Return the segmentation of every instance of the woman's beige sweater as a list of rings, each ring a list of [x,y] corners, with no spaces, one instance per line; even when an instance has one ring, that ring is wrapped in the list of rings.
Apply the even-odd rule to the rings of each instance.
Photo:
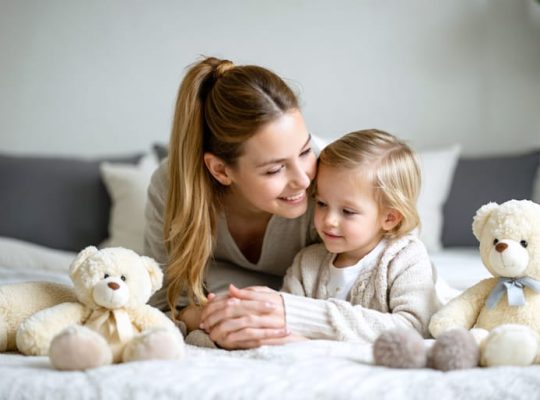
[[[371,343],[385,330],[398,327],[414,328],[424,336],[428,337],[428,324],[432,314],[439,308],[440,304],[435,291],[436,276],[424,245],[413,233],[393,241],[389,241],[377,262],[366,268],[361,270],[348,296],[348,301],[328,298],[327,287],[329,276],[329,265],[334,261],[336,254],[330,253],[320,244],[309,246],[298,254],[285,276],[282,296],[285,302],[287,326],[292,332],[301,334],[312,339],[351,340]]]

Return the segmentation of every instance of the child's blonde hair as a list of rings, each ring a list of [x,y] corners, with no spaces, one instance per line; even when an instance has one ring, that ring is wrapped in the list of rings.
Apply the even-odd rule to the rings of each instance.
[[[386,132],[374,129],[350,132],[321,150],[318,164],[342,168],[361,168],[363,173],[373,184],[375,199],[380,209],[389,208],[397,210],[402,216],[402,221],[391,230],[385,233],[386,238],[394,238],[407,234],[420,225],[420,221],[416,206],[416,202],[420,191],[421,177],[420,169],[414,152],[409,146],[392,135]]]

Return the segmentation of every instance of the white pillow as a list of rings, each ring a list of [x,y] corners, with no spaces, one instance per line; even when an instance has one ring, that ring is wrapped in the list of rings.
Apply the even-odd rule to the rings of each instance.
[[[460,151],[459,145],[455,145],[445,148],[422,151],[417,152],[422,173],[422,185],[420,194],[418,199],[417,208],[420,216],[421,224],[420,238],[424,243],[429,251],[436,251],[442,248],[441,242],[443,222],[443,206],[448,196],[452,182]]]
[[[70,265],[76,256],[76,253],[62,250],[57,250],[32,243],[12,238],[4,237],[0,237],[0,267],[4,267],[10,270],[25,271],[51,271],[67,273]]]
[[[123,247],[131,249],[140,254],[143,252],[143,237],[145,221],[144,212],[146,204],[147,192],[151,177],[158,164],[154,155],[150,154],[141,159],[138,165],[103,162],[100,166],[101,175],[112,201],[109,226],[109,238],[102,243],[100,247]]]

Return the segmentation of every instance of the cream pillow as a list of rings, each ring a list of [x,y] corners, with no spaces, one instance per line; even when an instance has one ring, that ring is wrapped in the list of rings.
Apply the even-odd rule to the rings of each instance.
[[[154,155],[150,154],[142,158],[139,164],[135,165],[104,162],[100,166],[101,176],[111,198],[111,207],[109,227],[109,238],[102,243],[100,247],[126,247],[142,255],[143,249],[143,236],[145,221],[144,211],[146,206],[147,190],[152,174],[159,164]]]
[[[446,148],[421,151],[417,152],[422,174],[422,185],[420,194],[418,199],[417,208],[420,216],[421,224],[420,237],[430,252],[442,249],[443,206],[448,196],[460,152],[460,145],[454,145]]]

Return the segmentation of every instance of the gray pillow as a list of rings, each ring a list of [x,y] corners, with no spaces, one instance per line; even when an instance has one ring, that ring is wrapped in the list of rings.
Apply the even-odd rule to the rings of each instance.
[[[100,176],[99,165],[104,159],[91,160],[71,158],[21,156],[0,154],[0,235],[30,242],[57,249],[77,252],[89,245],[99,245],[108,235],[108,223],[111,201]],[[135,163],[140,159],[140,154],[126,157],[107,159],[112,162]]]
[[[472,233],[472,220],[477,210],[484,204],[491,202],[501,203],[511,199],[532,199],[535,180],[540,161],[540,149],[529,153],[512,156],[465,158],[459,158],[449,195],[443,209],[444,218],[442,238],[443,247],[472,246],[478,246],[478,242]]]

